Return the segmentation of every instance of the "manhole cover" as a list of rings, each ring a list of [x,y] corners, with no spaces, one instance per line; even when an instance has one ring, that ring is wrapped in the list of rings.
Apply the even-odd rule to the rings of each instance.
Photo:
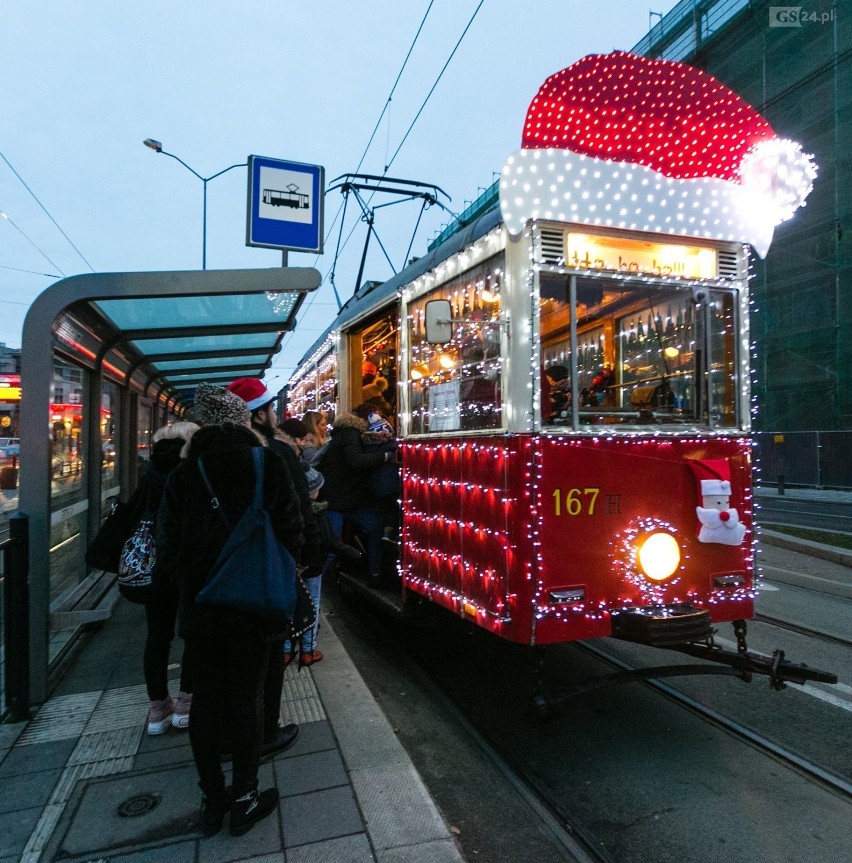
[[[139,817],[147,814],[155,809],[161,801],[161,796],[151,793],[142,793],[129,798],[120,804],[117,808],[117,814],[122,817]]]

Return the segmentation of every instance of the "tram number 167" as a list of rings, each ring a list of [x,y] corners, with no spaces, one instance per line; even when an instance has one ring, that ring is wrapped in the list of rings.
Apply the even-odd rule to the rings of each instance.
[[[600,488],[573,488],[566,490],[558,488],[553,491],[554,511],[556,517],[564,515],[570,516],[587,515],[593,515]]]

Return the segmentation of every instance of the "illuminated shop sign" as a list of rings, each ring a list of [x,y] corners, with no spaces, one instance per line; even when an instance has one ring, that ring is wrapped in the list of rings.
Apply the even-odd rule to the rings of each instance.
[[[16,402],[21,400],[21,382],[20,375],[0,375],[0,401],[10,402],[14,401]]]
[[[707,247],[642,241],[581,233],[569,232],[566,238],[566,264],[573,267],[620,272],[626,274],[697,279],[714,279],[718,277],[717,254],[715,250]]]

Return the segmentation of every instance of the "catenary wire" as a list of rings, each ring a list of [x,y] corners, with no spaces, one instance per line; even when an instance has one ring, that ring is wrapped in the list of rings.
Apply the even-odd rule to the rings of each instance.
[[[95,271],[91,264],[56,221],[54,218],[2,152],[0,152],[0,157],[5,163],[50,220],[60,233],[89,268],[93,273]]]
[[[416,123],[437,86],[474,21],[485,1],[486,0],[480,0],[465,28],[444,65],[430,90],[389,162],[385,167],[384,174],[389,170]]]
[[[356,168],[355,173],[359,171],[391,102],[396,89],[402,76],[432,8],[435,0],[430,0],[422,19],[394,82],[370,137]],[[356,229],[360,219],[356,219],[346,238],[336,254],[335,259],[322,278],[323,285],[335,266],[340,252],[348,243]],[[326,242],[334,228],[344,209],[344,205],[342,201],[326,233]],[[309,311],[319,291],[312,294],[305,307],[305,314]],[[282,349],[293,337],[292,332],[286,336]],[[314,263],[319,261],[318,255]]]
[[[0,210],[0,218],[6,221],[20,233],[52,266],[58,270],[64,278],[65,274],[61,269],[15,222],[9,215]]]

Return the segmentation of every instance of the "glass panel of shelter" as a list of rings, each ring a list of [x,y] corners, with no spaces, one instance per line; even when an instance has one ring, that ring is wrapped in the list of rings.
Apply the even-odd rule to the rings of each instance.
[[[120,411],[120,391],[118,385],[108,380],[103,380],[102,387],[100,425],[101,455],[101,514],[104,518],[109,512],[112,498],[119,495],[118,451]]]
[[[87,408],[83,399],[85,372],[80,368],[54,358],[51,402],[48,406],[51,441],[51,467],[52,473],[50,507],[51,515],[50,546],[50,599],[53,603],[72,590],[86,575],[81,543],[86,535],[87,509],[88,505],[83,442],[84,415]]]

